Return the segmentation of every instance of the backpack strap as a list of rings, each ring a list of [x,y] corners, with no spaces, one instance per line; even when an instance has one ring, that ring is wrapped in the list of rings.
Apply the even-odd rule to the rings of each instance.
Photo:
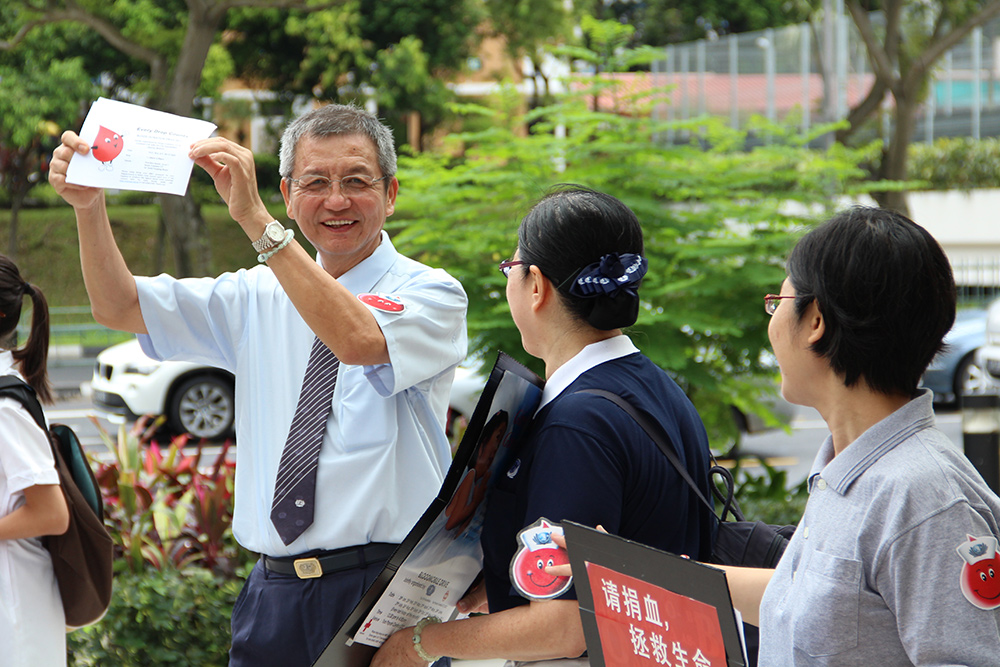
[[[17,400],[29,413],[42,430],[47,434],[48,430],[43,411],[34,389],[24,381],[13,375],[0,375],[0,397],[7,397]]]
[[[659,448],[697,497],[708,510],[710,519],[718,519],[715,513],[715,509],[692,478],[688,470],[680,461],[671,440],[660,424],[649,419],[625,399],[617,394],[601,389],[591,388],[579,390],[573,393],[584,393],[596,395],[606,399],[615,404],[627,414],[645,431],[647,435]],[[704,530],[704,522],[702,522],[702,547],[706,553],[710,552],[714,531],[711,522],[707,534]],[[700,558],[704,560],[704,553]]]
[[[602,389],[593,388],[581,390],[573,393],[586,393],[600,396],[616,404],[638,424],[658,447],[705,506],[714,514],[714,508],[691,477],[686,467],[680,462],[670,439],[659,424],[653,425],[649,419],[635,409],[627,400],[616,394]]]

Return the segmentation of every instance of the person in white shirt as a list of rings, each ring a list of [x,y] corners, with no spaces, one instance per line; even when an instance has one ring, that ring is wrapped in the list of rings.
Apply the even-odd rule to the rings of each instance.
[[[442,270],[432,269],[397,253],[382,226],[394,211],[397,192],[396,158],[390,130],[371,114],[354,106],[328,105],[293,120],[283,135],[280,158],[281,188],[288,216],[318,252],[314,260],[268,212],[257,191],[252,152],[218,136],[194,143],[189,154],[209,175],[258,254],[259,266],[211,279],[140,278],[131,275],[114,242],[101,190],[66,184],[65,172],[72,153],[87,154],[86,142],[68,131],[53,156],[49,182],[76,210],[84,276],[96,320],[111,327],[138,333],[145,352],[157,358],[193,360],[226,368],[236,375],[236,433],[239,451],[233,532],[241,545],[262,555],[234,608],[230,665],[311,665],[438,490],[451,459],[443,427],[454,368],[466,355],[466,297],[460,284]],[[301,533],[280,533],[272,518],[284,445],[296,436],[293,421],[313,344],[317,340],[336,355],[332,403],[326,424],[315,472],[314,514]]]
[[[42,536],[63,534],[69,526],[69,510],[61,488],[48,436],[16,398],[0,397],[0,645],[5,667],[52,667],[66,664],[65,617],[50,555],[41,543]],[[17,267],[8,257],[0,254],[0,375],[14,375],[29,384],[42,402],[52,402],[46,367],[49,339],[48,309],[42,290],[23,280]],[[32,301],[31,329],[25,346],[16,347],[17,327],[26,294]]]

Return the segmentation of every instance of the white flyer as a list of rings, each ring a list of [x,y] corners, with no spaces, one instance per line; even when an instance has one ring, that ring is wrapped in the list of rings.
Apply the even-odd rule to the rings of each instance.
[[[183,195],[187,188],[194,162],[187,155],[192,142],[211,136],[217,126],[209,122],[175,115],[105,98],[100,98],[93,103],[79,134],[92,148],[86,156],[74,152],[67,169],[67,183],[102,188],[153,192]]]

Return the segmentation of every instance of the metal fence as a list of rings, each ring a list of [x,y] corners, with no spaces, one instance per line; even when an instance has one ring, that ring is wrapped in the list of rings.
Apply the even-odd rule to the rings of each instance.
[[[70,307],[53,307],[49,309],[50,329],[50,363],[60,363],[64,364],[73,359],[81,359],[90,356],[97,350],[133,337],[132,334],[113,330],[94,322],[89,306],[74,306]],[[26,340],[30,332],[30,309],[24,308],[17,329],[18,341]],[[89,364],[91,361],[81,361],[80,364]]]
[[[666,47],[664,59],[653,63],[650,79],[654,87],[669,86],[673,91],[654,111],[659,119],[682,120],[707,114],[728,117],[732,126],[739,127],[753,114],[776,120],[794,118],[805,132],[819,122],[843,119],[851,107],[865,97],[874,81],[864,45],[851,18],[841,12],[818,24],[805,24],[750,33],[736,34]],[[1000,18],[977,29],[942,59],[932,81],[931,92],[919,118],[916,141],[931,141],[937,136],[970,136],[974,138],[1000,135]],[[883,103],[882,131],[887,135],[891,118],[889,96]],[[881,24],[881,15],[873,14],[872,24]]]
[[[960,305],[977,306],[985,306],[1000,296],[1000,257],[984,257],[980,258],[960,260],[952,263],[952,267],[958,289],[958,297]]]

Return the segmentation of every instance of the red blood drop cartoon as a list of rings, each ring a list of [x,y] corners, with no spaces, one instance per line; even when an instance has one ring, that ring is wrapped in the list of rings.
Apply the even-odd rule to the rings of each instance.
[[[543,518],[519,533],[519,540],[523,544],[512,560],[510,568],[511,577],[515,587],[522,595],[530,599],[548,599],[558,596],[567,590],[572,582],[572,577],[555,576],[547,573],[545,568],[555,565],[569,564],[567,552],[556,545],[551,538],[553,532],[562,533],[562,528]]]
[[[969,535],[968,541],[961,544],[957,549],[961,557],[966,561],[962,568],[960,584],[963,594],[970,603],[983,610],[991,610],[1000,608],[1000,560],[997,556],[998,539],[992,536],[976,537]]]
[[[109,163],[119,156],[123,148],[123,139],[121,135],[101,125],[98,133],[92,148],[92,153],[95,158],[103,163]]]

